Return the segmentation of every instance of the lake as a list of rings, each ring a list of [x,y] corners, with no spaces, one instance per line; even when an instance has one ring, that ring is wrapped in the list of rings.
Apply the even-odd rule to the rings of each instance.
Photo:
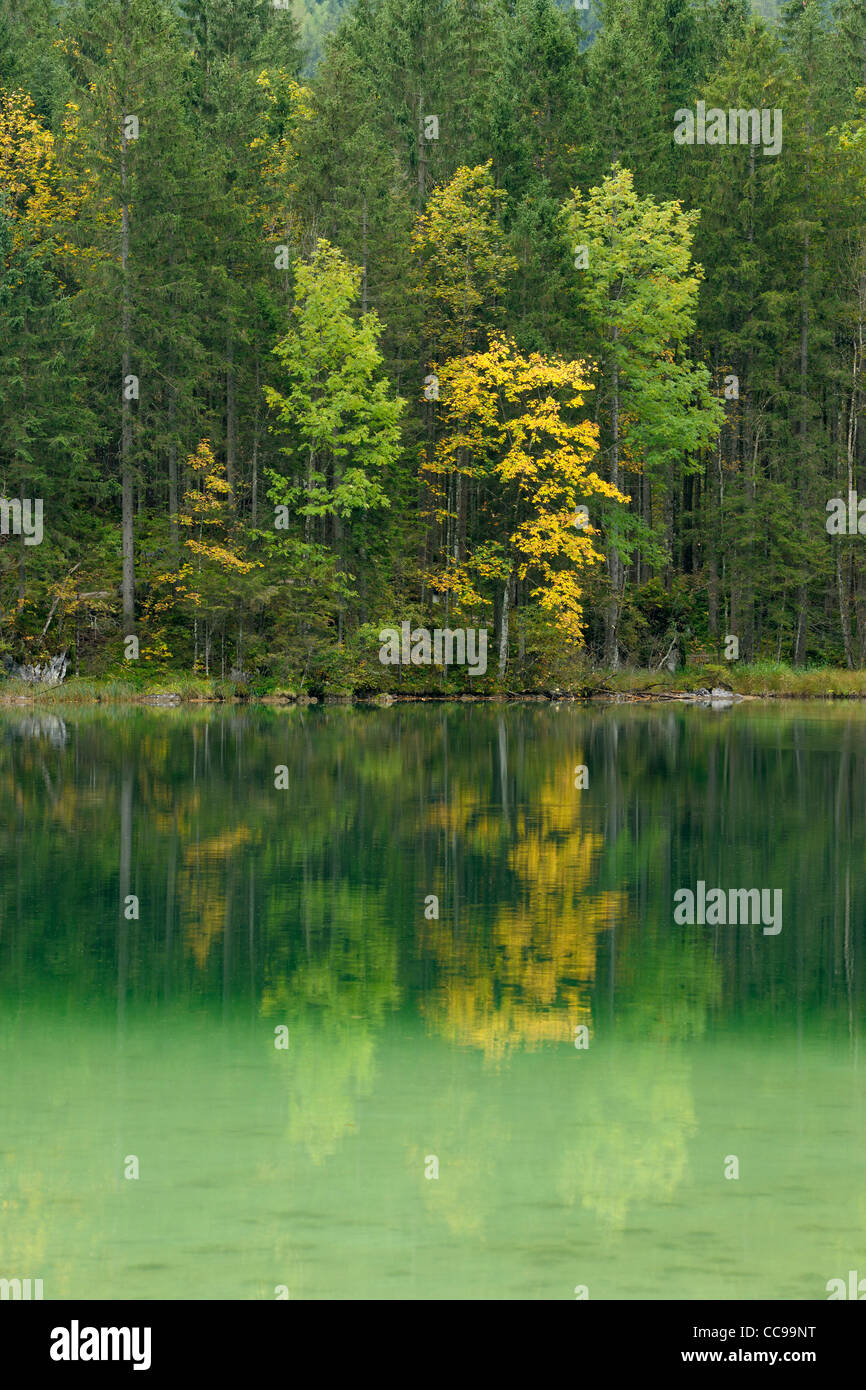
[[[570,1299],[826,1299],[826,1281],[866,1269],[865,1108],[861,1048],[866,877],[866,712],[860,705],[749,703],[726,710],[673,706],[542,704],[185,708],[7,709],[0,716],[0,1261],[0,1277],[42,1278],[45,1299]],[[781,928],[674,920],[674,893],[695,887],[782,891]]]

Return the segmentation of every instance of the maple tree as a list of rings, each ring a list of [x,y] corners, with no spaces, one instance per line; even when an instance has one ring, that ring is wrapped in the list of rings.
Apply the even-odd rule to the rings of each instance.
[[[433,462],[422,467],[437,478],[439,499],[446,495],[441,481],[458,468],[475,484],[475,509],[482,526],[463,564],[454,564],[447,554],[433,584],[439,591],[452,594],[460,610],[490,601],[491,586],[500,586],[503,618],[499,668],[504,671],[507,658],[508,613],[514,580],[529,581],[529,595],[571,641],[580,642],[583,632],[579,572],[603,558],[595,548],[596,527],[579,524],[577,505],[596,496],[628,500],[592,468],[598,452],[598,429],[582,409],[590,385],[585,364],[520,354],[512,340],[496,336],[486,351],[451,360],[440,369],[442,396],[440,435]]]

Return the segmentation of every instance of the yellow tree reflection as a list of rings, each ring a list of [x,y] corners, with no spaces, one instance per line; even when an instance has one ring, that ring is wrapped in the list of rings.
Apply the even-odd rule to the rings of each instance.
[[[517,1046],[531,1050],[546,1042],[574,1042],[575,1029],[584,1025],[592,1036],[591,993],[599,936],[625,917],[626,895],[593,887],[604,837],[582,825],[580,807],[564,791],[562,779],[551,775],[534,796],[532,808],[516,813],[507,865],[518,887],[497,910],[492,927],[478,927],[457,938],[445,922],[423,922],[422,948],[436,960],[438,981],[422,1007],[431,1024],[450,1041],[482,1049],[489,1060],[500,1060]],[[473,844],[489,843],[496,832],[493,813],[478,816],[465,786],[446,814],[470,823]],[[445,813],[441,807],[434,813],[441,819]]]

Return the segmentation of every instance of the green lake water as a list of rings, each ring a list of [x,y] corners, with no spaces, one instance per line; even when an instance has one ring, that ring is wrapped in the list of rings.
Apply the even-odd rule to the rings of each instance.
[[[5,711],[0,717],[0,1277],[40,1278],[49,1298],[294,1299],[573,1299],[583,1286],[591,1299],[826,1299],[827,1280],[866,1270],[864,983],[866,880],[866,711],[840,704],[743,705],[733,709],[541,704],[261,709]],[[771,936],[759,925],[676,925],[673,893],[697,885],[783,891],[783,930]]]

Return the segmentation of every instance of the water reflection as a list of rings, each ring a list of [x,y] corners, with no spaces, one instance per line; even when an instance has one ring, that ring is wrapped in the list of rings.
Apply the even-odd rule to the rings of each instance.
[[[718,1289],[729,1260],[737,1288],[813,1298],[820,1260],[847,1259],[853,1199],[839,1145],[863,1143],[857,1051],[863,1002],[865,716],[852,707],[657,709],[531,705],[261,710],[5,712],[0,721],[0,988],[7,1125],[0,1170],[15,1257],[90,1296],[113,1296],[106,1266],[73,1253],[91,1229],[124,1287],[119,1296],[218,1296],[176,1293],[185,1278],[199,1279],[204,1223],[221,1211],[237,1267],[230,1296],[268,1296],[267,1260],[315,1297],[373,1259],[379,1296],[425,1296],[449,1265],[465,1296],[574,1286],[575,1234],[608,1297],[624,1286],[603,1250],[645,1229],[651,1265],[666,1245],[656,1220],[712,1226],[716,1262],[682,1275],[682,1288]],[[784,930],[775,938],[749,927],[674,926],[673,893],[698,881],[784,888]],[[200,1198],[200,1219],[162,1198],[187,1232],[186,1245],[166,1230],[162,1273],[141,1255],[160,1227],[150,1188],[132,1205],[119,1165],[123,1155],[152,1145],[162,1135],[161,1182]],[[718,1249],[779,1225],[784,1191],[814,1193],[827,1176],[821,1227],[791,1225],[785,1259]],[[736,1187],[721,1178],[724,1154],[748,1149],[773,1117],[759,1154],[767,1203],[741,1231],[728,1209]],[[777,1171],[785,1134],[814,1151],[802,1187]],[[250,1203],[274,1231],[265,1256],[248,1222]],[[33,1095],[57,1096],[49,1124],[34,1112]],[[438,1179],[424,1177],[430,1155],[441,1165]],[[288,1048],[274,1047],[276,1028],[288,1029]]]

